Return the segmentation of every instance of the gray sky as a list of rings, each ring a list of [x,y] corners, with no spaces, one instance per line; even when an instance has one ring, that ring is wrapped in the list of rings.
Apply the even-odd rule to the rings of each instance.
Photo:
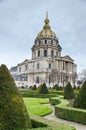
[[[62,47],[62,55],[68,55],[74,59],[76,64],[78,65],[78,71],[79,73],[82,69],[86,69],[86,18],[86,0],[48,0],[50,1],[42,0],[0,0],[0,64],[5,64],[9,67],[14,66],[23,61],[26,59],[30,59],[31,57],[31,48],[37,35],[41,30],[44,24],[45,14],[46,16],[46,10],[48,10],[48,14],[50,21],[50,25],[52,29],[56,34]]]

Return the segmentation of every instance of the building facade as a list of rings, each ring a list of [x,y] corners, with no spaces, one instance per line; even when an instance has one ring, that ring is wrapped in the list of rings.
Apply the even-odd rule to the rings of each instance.
[[[46,14],[46,19],[44,20],[44,24],[43,28],[38,34],[36,38],[33,46],[32,47],[32,58],[29,60],[26,59],[26,60],[21,63],[19,63],[16,67],[12,67],[10,70],[10,71],[14,78],[17,86],[19,87],[23,86],[25,87],[29,87],[35,84],[37,85],[41,84],[45,82],[48,87],[52,87],[56,84],[58,84],[60,86],[64,86],[69,82],[74,86],[76,82],[77,72],[77,65],[75,64],[73,59],[69,56],[68,55],[64,56],[61,55],[62,48],[59,43],[58,39],[55,33],[55,32],[52,31],[50,26],[49,23],[48,14]]]

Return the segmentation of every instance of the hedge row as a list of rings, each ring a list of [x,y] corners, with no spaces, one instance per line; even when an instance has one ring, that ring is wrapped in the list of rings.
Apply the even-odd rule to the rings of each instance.
[[[74,108],[70,107],[67,100],[63,99],[55,98],[50,98],[50,102],[51,104],[55,104],[56,105],[55,108],[55,114],[57,117],[72,121],[84,124],[86,125],[86,110],[82,109]]]
[[[22,96],[25,97],[33,97],[42,98],[46,98],[58,96],[58,94],[40,94],[36,92],[35,93],[27,91],[21,91]]]

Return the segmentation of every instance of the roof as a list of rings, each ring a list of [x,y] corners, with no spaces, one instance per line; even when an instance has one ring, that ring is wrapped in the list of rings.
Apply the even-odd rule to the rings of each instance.
[[[62,58],[73,61],[75,61],[68,55],[64,56]]]

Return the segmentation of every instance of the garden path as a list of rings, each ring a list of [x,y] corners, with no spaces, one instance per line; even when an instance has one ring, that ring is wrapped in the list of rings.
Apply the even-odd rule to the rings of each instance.
[[[48,106],[52,108],[53,112],[50,114],[46,116],[43,117],[50,120],[58,121],[66,124],[67,124],[71,126],[73,126],[77,129],[75,130],[86,130],[86,125],[80,124],[81,123],[77,123],[70,121],[69,121],[62,119],[56,117],[55,115],[55,111],[54,106],[50,104],[45,104]]]

